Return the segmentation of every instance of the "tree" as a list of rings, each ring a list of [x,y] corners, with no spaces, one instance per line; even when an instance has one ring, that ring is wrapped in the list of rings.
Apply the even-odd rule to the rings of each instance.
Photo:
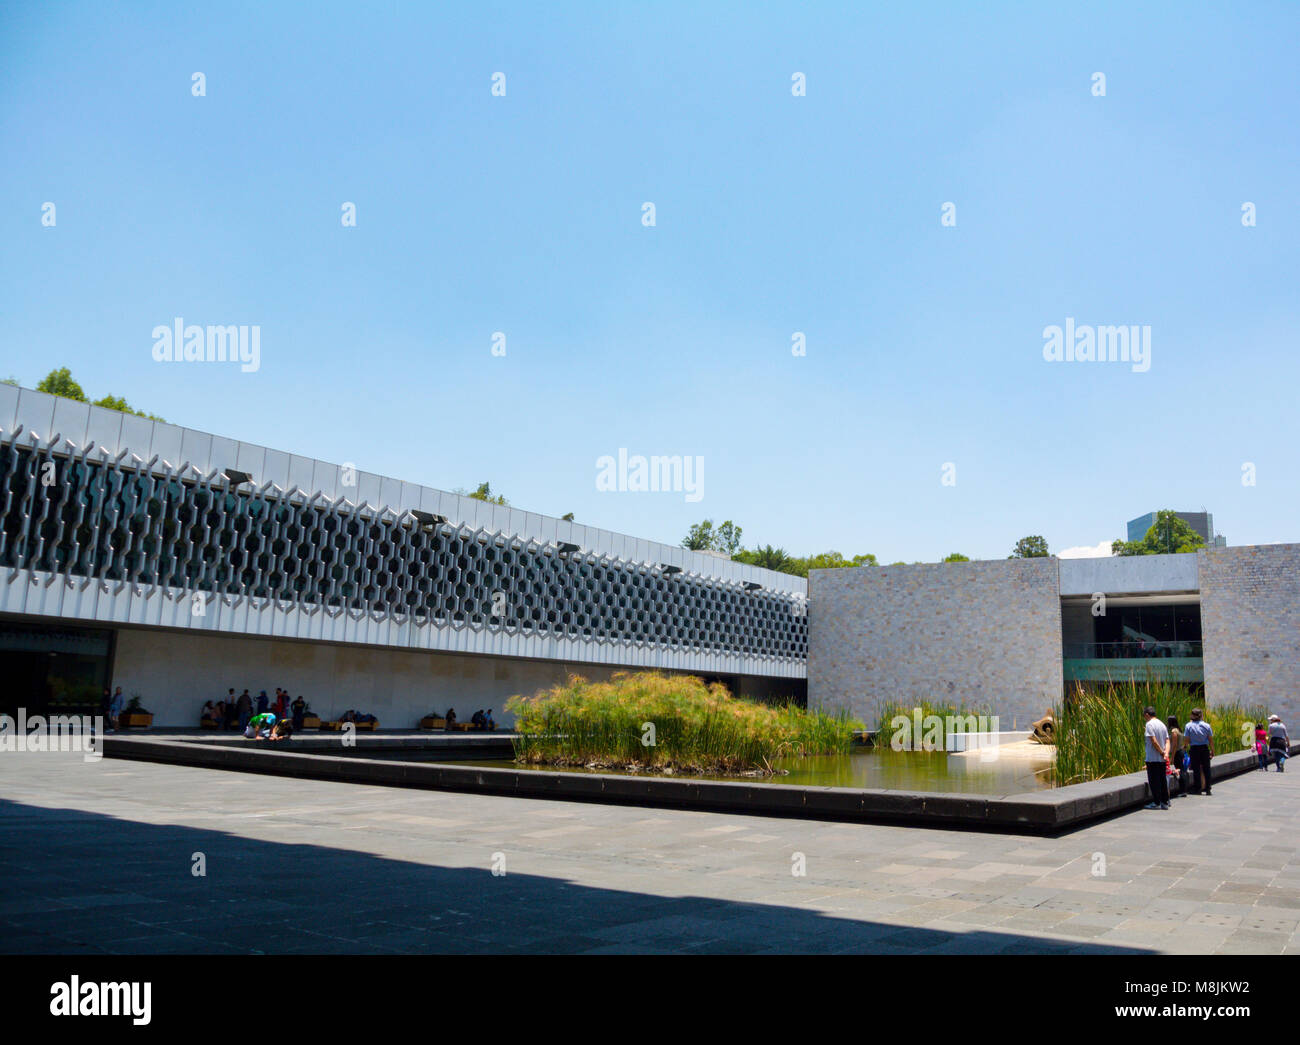
[[[137,416],[145,417],[157,421],[164,421],[164,419],[156,415],[148,414],[143,411],[139,411],[131,407],[124,398],[110,395],[106,395],[100,399],[94,401],[94,405]]]
[[[741,550],[732,556],[735,561],[775,571],[788,573],[795,572],[790,568],[795,563],[783,548],[775,548],[769,544],[763,547],[750,550]]]
[[[1019,540],[1016,544],[1012,554],[1007,558],[1025,558],[1048,557],[1050,553],[1045,539],[1041,536],[1027,536]]]
[[[72,377],[68,367],[53,369],[36,387],[37,391],[62,397],[85,403],[90,401],[81,386]],[[111,395],[107,395],[91,404],[101,407],[162,422],[162,417],[132,408],[124,398]],[[17,380],[11,379],[7,383],[17,384]]]
[[[720,551],[731,557],[740,549],[743,530],[728,519],[715,528],[712,520],[706,519],[699,523],[692,525],[682,542],[682,546],[688,549],[698,551]]]
[[[1125,556],[1159,554],[1172,554],[1193,552],[1205,545],[1204,538],[1194,530],[1172,510],[1162,510],[1157,513],[1155,521],[1140,541],[1129,542],[1117,539],[1112,544],[1112,555]]]
[[[732,555],[732,560],[806,578],[812,569],[829,569],[879,565],[876,557],[871,553],[856,555],[851,559],[845,558],[842,554],[834,550],[805,557],[790,556],[784,549],[775,549],[769,545],[751,550],[743,549]]]
[[[733,555],[740,549],[743,530],[730,520],[726,520],[716,529],[716,549],[725,553],[729,556]]]
[[[573,522],[575,517],[574,518],[574,513],[570,512],[562,516],[561,519],[565,521]]]
[[[870,553],[857,555],[848,560],[837,551],[832,550],[810,556],[806,560],[807,570],[820,569],[847,568],[865,566],[876,566],[878,563],[875,555]]]
[[[80,402],[88,402],[87,396],[79,384],[72,377],[68,367],[53,369],[37,386],[36,390],[41,392],[71,399]]]
[[[697,551],[704,551],[711,548],[714,540],[713,525],[711,520],[705,520],[691,526],[686,536],[681,543],[685,549]]]
[[[970,561],[969,557],[957,552],[953,552],[946,556],[941,561],[946,563],[955,562],[966,562]]]
[[[488,503],[507,507],[509,503],[502,495],[492,495],[489,482],[483,482],[471,493],[462,488],[455,490],[457,494]]]

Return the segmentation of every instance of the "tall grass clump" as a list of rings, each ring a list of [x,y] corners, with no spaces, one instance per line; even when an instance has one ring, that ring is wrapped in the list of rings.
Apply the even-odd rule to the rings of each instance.
[[[1162,722],[1174,714],[1182,727],[1189,721],[1191,708],[1201,707],[1214,732],[1216,752],[1225,753],[1243,748],[1243,738],[1255,723],[1267,720],[1267,708],[1237,704],[1207,704],[1202,687],[1147,678],[1091,685],[1076,684],[1057,711],[1055,773],[1058,786],[1139,771],[1144,767],[1144,708],[1151,705]]]
[[[773,763],[781,757],[849,753],[854,731],[863,727],[847,717],[804,710],[796,705],[774,706],[733,698],[724,686],[689,676],[669,676],[654,672],[619,673],[606,682],[590,682],[578,676],[532,697],[513,696],[505,706],[515,717],[515,752],[517,761],[532,764],[716,774],[773,773]]]
[[[908,702],[888,701],[878,706],[876,742],[878,747],[888,747],[896,731],[893,723],[899,715],[914,725],[916,709],[920,708],[923,731],[930,716],[937,716],[942,720],[945,737],[948,732],[959,733],[972,732],[970,718],[975,718],[974,726],[978,731],[980,718],[985,717],[987,726],[991,716],[987,707],[969,708],[963,705],[922,700]]]

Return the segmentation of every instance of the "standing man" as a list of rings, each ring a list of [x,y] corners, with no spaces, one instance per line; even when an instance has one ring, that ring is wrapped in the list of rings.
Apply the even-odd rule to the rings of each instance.
[[[1143,712],[1146,720],[1145,731],[1145,761],[1152,801],[1145,806],[1146,809],[1169,809],[1170,805],[1166,769],[1168,754],[1168,733],[1166,727],[1155,714],[1154,708],[1148,706]]]
[[[124,698],[122,692],[122,688],[118,685],[111,699],[110,706],[110,724],[113,731],[117,730],[120,718],[124,705]]]
[[[1284,771],[1284,765],[1289,753],[1289,738],[1288,731],[1278,715],[1274,714],[1269,716],[1268,735],[1269,753],[1270,757],[1276,764],[1279,772]]]
[[[1183,732],[1190,745],[1189,751],[1193,776],[1192,793],[1203,793],[1208,797],[1211,793],[1211,782],[1210,761],[1213,756],[1213,730],[1209,723],[1203,720],[1202,711],[1199,707],[1191,710],[1191,719],[1185,726]]]

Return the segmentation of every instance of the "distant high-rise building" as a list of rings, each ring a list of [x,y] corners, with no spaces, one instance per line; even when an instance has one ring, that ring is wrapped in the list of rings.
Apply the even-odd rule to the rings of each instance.
[[[1215,535],[1212,514],[1207,512],[1175,512],[1176,516],[1186,522],[1192,530],[1201,536],[1208,546],[1226,546],[1226,539]],[[1141,541],[1156,520],[1157,512],[1150,512],[1127,522],[1127,538],[1129,542]]]

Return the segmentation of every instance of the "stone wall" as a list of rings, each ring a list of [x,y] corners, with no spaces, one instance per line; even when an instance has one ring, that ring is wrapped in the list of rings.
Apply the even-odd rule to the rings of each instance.
[[[1061,699],[1063,683],[1058,559],[1033,559],[816,570],[810,575],[808,689],[810,708],[843,709],[873,725],[880,702],[925,700],[987,707],[1000,717],[1001,729],[1023,728]]]
[[[1204,671],[1208,702],[1262,704],[1281,716],[1292,730],[1300,724],[1300,544],[1208,548],[1198,552],[1204,649]]]

